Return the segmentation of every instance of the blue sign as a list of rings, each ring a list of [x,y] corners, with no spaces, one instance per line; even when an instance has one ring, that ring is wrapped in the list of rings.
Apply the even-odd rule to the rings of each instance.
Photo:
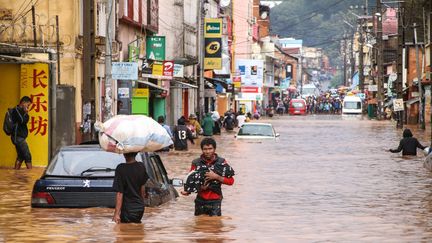
[[[138,63],[134,62],[113,62],[112,65],[112,78],[116,80],[137,80],[138,78]]]

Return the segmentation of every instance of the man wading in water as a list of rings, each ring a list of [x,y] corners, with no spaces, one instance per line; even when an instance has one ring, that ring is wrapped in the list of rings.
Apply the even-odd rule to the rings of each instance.
[[[205,183],[201,187],[195,200],[195,216],[201,215],[203,214],[211,216],[221,216],[221,202],[223,197],[222,194],[221,184],[229,185],[233,185],[234,181],[233,177],[220,176],[211,169],[205,173]],[[225,159],[220,157],[215,153],[216,147],[216,141],[212,138],[204,138],[201,143],[202,155],[198,158],[192,161],[191,171],[195,171],[199,168],[208,168],[214,166],[220,168],[224,168],[228,171],[228,165]],[[186,196],[191,194],[186,191],[181,191],[181,194]]]
[[[144,200],[146,194],[145,189],[145,184],[149,178],[146,172],[144,164],[135,160],[137,153],[126,153],[124,156],[127,163],[120,163],[115,170],[115,179],[114,177],[113,187],[116,192],[116,203],[113,221],[117,223],[140,223],[143,216],[145,207]]]

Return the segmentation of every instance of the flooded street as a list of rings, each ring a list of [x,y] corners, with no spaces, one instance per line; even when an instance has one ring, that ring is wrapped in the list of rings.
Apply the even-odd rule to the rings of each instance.
[[[100,208],[78,209],[31,209],[30,196],[33,183],[43,172],[43,168],[36,168],[30,171],[0,170],[0,242],[18,242],[51,240],[59,242],[119,242],[130,241],[161,242],[299,242],[334,241],[405,242],[431,241],[432,237],[432,174],[423,168],[423,155],[420,150],[417,157],[406,158],[387,152],[388,148],[396,148],[402,135],[402,130],[396,130],[391,122],[379,122],[348,117],[319,115],[299,117],[279,117],[269,120],[281,136],[277,141],[250,142],[234,140],[234,133],[215,136],[218,142],[217,153],[228,161],[236,171],[235,182],[232,187],[223,186],[224,198],[222,205],[222,217],[194,217],[194,195],[179,198],[158,208],[147,208],[141,225],[116,225],[111,221],[113,209]],[[200,155],[198,143],[187,152],[171,152],[161,156],[170,176],[184,179],[193,158]],[[413,127],[414,134],[423,145],[429,145],[429,131],[419,131]]]

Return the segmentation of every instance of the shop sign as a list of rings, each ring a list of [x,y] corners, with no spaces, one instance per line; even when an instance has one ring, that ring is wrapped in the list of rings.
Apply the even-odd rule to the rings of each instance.
[[[163,72],[164,68],[163,62],[154,62],[152,68],[152,75],[155,76],[163,76]]]
[[[146,39],[146,54],[147,59],[162,61],[166,60],[165,59],[165,36],[147,36]]]
[[[116,80],[137,80],[138,78],[138,64],[135,62],[113,62],[112,65],[112,78]]]
[[[368,91],[370,92],[374,92],[378,91],[378,86],[376,85],[368,85]]]
[[[394,111],[404,111],[404,104],[403,99],[394,99],[393,102],[393,107]]]
[[[118,88],[118,98],[130,98],[129,92],[129,88]]]
[[[222,69],[222,42],[221,38],[205,38],[205,46],[204,65],[204,69],[208,70],[209,69],[214,69],[218,70]]]
[[[27,142],[32,153],[32,160],[35,165],[47,165],[48,161],[48,151],[49,143],[48,145],[49,131],[49,88],[50,78],[48,64],[42,63],[38,63],[34,64],[21,64],[20,87],[20,96],[29,96],[32,101],[32,103],[29,108],[29,117]]]
[[[205,18],[205,26],[204,37],[213,37],[220,38],[222,34],[222,19],[220,18]]]
[[[163,76],[167,77],[172,78],[174,69],[174,62],[172,61],[164,61],[163,64]]]
[[[139,55],[140,51],[140,48],[136,46],[130,45],[128,47],[128,61],[131,62],[138,62]]]
[[[235,100],[241,100],[256,101],[254,100],[259,101],[263,100],[263,94],[261,93],[245,93],[241,92],[243,93],[239,93],[235,96]]]
[[[257,93],[259,92],[259,88],[257,87],[249,87],[243,86],[245,87],[241,87],[241,92],[244,93]]]
[[[241,86],[241,78],[240,76],[237,76],[233,77],[233,84],[235,88],[240,88]]]
[[[174,64],[173,78],[174,77],[178,77],[183,78],[184,76],[184,66],[179,64]]]
[[[236,72],[240,72],[241,82],[241,86],[247,86],[262,87],[263,85],[263,61],[261,60],[247,59],[237,59],[236,62]]]
[[[133,97],[149,97],[149,89],[147,88],[134,88],[133,91]]]

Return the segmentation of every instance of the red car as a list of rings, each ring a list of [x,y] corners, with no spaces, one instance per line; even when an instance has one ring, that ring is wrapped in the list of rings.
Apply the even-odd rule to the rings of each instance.
[[[306,113],[306,101],[303,99],[292,99],[289,104],[289,106],[288,113],[291,115],[305,115]]]

